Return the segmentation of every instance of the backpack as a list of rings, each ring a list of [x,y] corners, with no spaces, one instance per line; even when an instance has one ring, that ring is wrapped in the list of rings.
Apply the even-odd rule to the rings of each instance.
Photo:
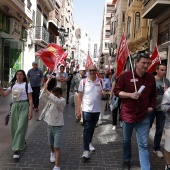
[[[101,97],[101,101],[102,100],[106,101],[109,100],[110,94],[105,94],[107,95],[102,95]],[[85,87],[86,82],[86,78],[84,78],[83,81],[83,86]],[[101,88],[102,86],[102,79],[100,78],[98,78],[100,82]]]

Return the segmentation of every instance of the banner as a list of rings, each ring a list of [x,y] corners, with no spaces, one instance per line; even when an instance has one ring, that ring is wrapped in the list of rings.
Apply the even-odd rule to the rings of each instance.
[[[122,35],[118,50],[116,58],[117,64],[116,72],[115,76],[116,78],[119,77],[124,69],[125,64],[128,56],[130,55],[129,52],[129,51],[126,39],[124,32],[123,35]]]
[[[149,67],[147,72],[150,72],[151,73],[155,71],[156,70],[156,66],[159,64],[161,64],[161,60],[159,54],[157,45],[155,45],[155,47],[151,57],[150,57],[152,62],[150,66],[151,67]]]

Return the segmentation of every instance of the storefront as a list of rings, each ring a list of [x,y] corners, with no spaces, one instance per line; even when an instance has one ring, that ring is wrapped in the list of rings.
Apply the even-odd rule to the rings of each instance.
[[[0,14],[0,79],[4,88],[7,88],[9,83],[14,76],[14,75],[17,70],[22,68],[22,62],[23,56],[22,58],[23,45],[23,41],[21,41],[23,37],[24,29],[23,29],[21,24],[13,18],[7,18],[9,17],[2,15],[4,14]]]

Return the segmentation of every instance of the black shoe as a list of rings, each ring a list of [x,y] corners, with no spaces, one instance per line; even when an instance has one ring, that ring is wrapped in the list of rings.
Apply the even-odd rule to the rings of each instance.
[[[15,159],[19,159],[20,155],[20,152],[19,151],[15,151],[13,157]]]
[[[125,160],[123,163],[123,170],[130,170],[130,161],[126,162]]]

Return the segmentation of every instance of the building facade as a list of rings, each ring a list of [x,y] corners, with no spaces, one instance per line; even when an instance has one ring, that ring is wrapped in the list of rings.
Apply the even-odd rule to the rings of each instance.
[[[27,41],[27,29],[29,29],[29,27],[33,22],[33,16],[34,14],[32,10],[32,1],[30,0],[11,0],[7,1],[0,1],[0,54],[0,79],[4,88],[8,87],[8,82],[12,79],[16,70],[23,68],[24,64],[24,62],[23,55],[24,55],[23,51],[25,44]]]
[[[23,69],[26,73],[32,66],[32,61],[37,61],[39,66],[43,71],[46,70],[46,67],[39,58],[35,56],[35,52],[40,49],[44,48],[50,43],[54,43],[63,45],[63,48],[67,49],[68,52],[70,52],[71,45],[73,38],[73,18],[72,14],[73,4],[73,0],[10,0],[6,1],[0,1],[0,58],[0,79],[5,89],[8,86],[9,82],[13,77],[15,73],[18,69]],[[61,44],[61,36],[60,32],[62,25],[65,29],[66,38],[64,36],[64,44]]]
[[[100,65],[99,67],[101,68],[105,66],[106,67],[108,66],[109,50],[110,34],[110,25],[111,13],[112,13],[114,9],[114,5],[112,4],[112,0],[106,0],[105,3],[103,15],[103,19],[102,23],[101,34],[100,42],[99,53],[99,61]]]
[[[150,19],[150,51],[152,52],[156,43],[158,46],[159,54],[161,58],[162,62],[167,64],[167,77],[170,78],[170,1],[168,0],[161,0],[163,1],[157,0],[144,0],[143,5],[143,13],[142,17],[145,18]]]

